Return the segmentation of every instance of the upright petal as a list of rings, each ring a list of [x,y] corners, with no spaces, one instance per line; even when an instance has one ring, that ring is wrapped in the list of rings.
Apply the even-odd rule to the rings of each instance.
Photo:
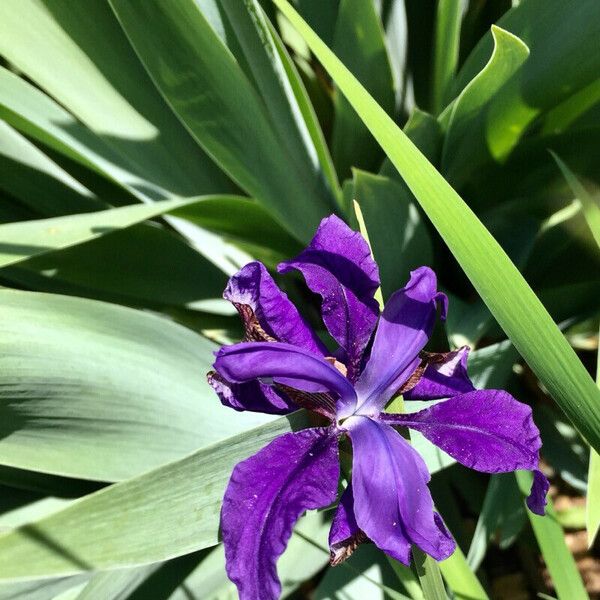
[[[376,324],[379,310],[373,295],[379,286],[378,267],[371,257],[370,248],[362,236],[348,227],[341,219],[333,215],[322,221],[314,237],[309,245],[300,255],[293,259],[280,264],[278,270],[283,273],[293,269],[299,270],[303,275],[309,288],[322,297],[322,313],[324,322],[331,335],[346,350],[350,380],[354,380],[359,370],[362,355]]]
[[[420,363],[419,353],[425,345],[431,333],[435,320],[438,297],[436,276],[433,271],[425,266],[412,272],[406,287],[394,293],[388,301],[380,319],[368,362],[356,385],[357,392],[360,400],[358,409],[360,413],[375,416],[382,410],[386,403],[409,377]]]
[[[418,412],[398,415],[381,414],[381,419],[388,423],[405,426],[418,430],[429,440],[466,466],[480,471],[492,473],[512,471],[518,469],[532,470],[537,469],[541,444],[539,432],[533,421],[530,407],[517,401],[507,392],[500,390],[478,390],[459,395]]]
[[[297,409],[296,405],[283,393],[256,380],[243,383],[230,383],[216,372],[208,372],[207,378],[208,382],[218,395],[223,405],[230,407],[237,411],[249,411],[270,414],[287,414]]]
[[[247,341],[279,341],[295,345],[318,354],[326,353],[325,347],[305,321],[285,293],[280,290],[264,266],[259,262],[252,262],[243,267],[239,272],[231,277],[225,290],[223,296],[235,306],[244,322]]]
[[[467,361],[469,349],[467,345],[459,349],[451,352],[441,353],[422,353],[421,359],[424,370],[422,375],[415,386],[403,392],[404,400],[424,400],[446,398],[459,394],[474,391],[474,387],[467,373]]]
[[[454,541],[445,528],[439,517],[434,512],[433,503],[427,484],[430,478],[426,465],[416,451],[389,425],[364,417],[350,417],[344,424],[348,429],[353,449],[353,464],[352,481],[354,497],[354,512],[358,526],[383,551],[405,564],[409,564],[411,544],[416,545],[437,560],[442,560],[451,555],[455,547]]]
[[[225,494],[221,514],[221,525],[228,577],[238,586],[240,600],[274,600],[279,598],[281,587],[276,569],[277,560],[284,550],[291,535],[294,524],[304,511],[321,508],[333,502],[337,495],[339,472],[337,436],[329,429],[320,428],[285,434],[277,438],[255,455],[235,467]]]
[[[356,396],[353,386],[336,368],[319,356],[291,345],[277,342],[247,342],[221,348],[217,353],[214,368],[227,382],[242,383],[259,378],[264,383],[277,383],[311,393],[332,392],[339,396],[337,403],[338,411],[352,412],[356,404]]]
[[[550,485],[548,480],[542,472],[537,469],[533,471],[533,481],[530,494],[526,501],[528,508],[534,513],[543,516],[545,513],[545,507],[547,503],[546,497]]]
[[[350,483],[342,495],[337,509],[334,515],[329,535],[330,557],[330,565],[336,566],[342,563],[350,557],[358,546],[368,539],[358,525],[354,513],[354,498],[352,490],[352,484]]]

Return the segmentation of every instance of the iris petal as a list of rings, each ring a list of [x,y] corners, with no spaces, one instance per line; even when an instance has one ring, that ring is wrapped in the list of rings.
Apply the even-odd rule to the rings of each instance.
[[[368,362],[356,385],[357,392],[361,400],[358,409],[361,414],[376,415],[382,410],[387,402],[409,377],[420,362],[418,355],[428,340],[435,322],[438,297],[436,277],[432,270],[426,267],[422,267],[412,272],[406,287],[394,293],[388,301],[380,319]]]
[[[356,404],[356,394],[352,385],[337,369],[320,357],[307,351],[290,345],[277,342],[246,342],[222,348],[218,351],[214,366],[217,372],[228,381],[242,383],[259,378],[264,382],[270,381],[308,392],[335,392],[339,397],[337,401],[338,411],[352,412]]]
[[[507,392],[500,390],[478,390],[456,396],[418,412],[398,415],[381,414],[381,419],[390,424],[406,426],[419,431],[429,440],[466,466],[473,469],[491,473],[506,472],[518,469],[532,470],[538,467],[541,442],[538,429],[533,422],[531,408],[515,399]]]
[[[333,518],[329,536],[330,556],[330,565],[335,566],[340,564],[350,557],[359,544],[367,540],[366,536],[358,526],[354,513],[354,498],[352,490],[352,484],[350,483],[342,495],[337,509]]]
[[[422,358],[425,368],[423,374],[414,387],[403,394],[405,400],[425,400],[447,398],[462,393],[467,393],[475,389],[467,373],[467,361],[469,350],[469,346],[464,346],[456,351],[436,354],[426,353]]]
[[[411,543],[416,545],[437,560],[442,560],[451,555],[456,545],[434,511],[432,499],[427,485],[430,476],[422,457],[390,425],[365,417],[351,417],[345,423],[351,439],[353,450],[352,482],[354,497],[354,512],[358,526],[383,551],[405,564],[410,564]]]
[[[291,344],[319,354],[326,354],[326,349],[302,317],[287,295],[280,290],[264,266],[259,262],[252,262],[243,267],[239,272],[231,277],[224,292],[224,298],[232,302],[237,309],[244,322],[247,341],[279,341]]]
[[[322,312],[323,320],[329,332],[345,351],[349,379],[354,381],[359,371],[362,356],[376,324],[379,310],[373,295],[379,286],[378,267],[372,258],[369,246],[361,235],[348,227],[341,219],[333,215],[322,220],[314,237],[307,248],[297,258],[279,264],[278,270],[283,273],[296,269],[302,273],[309,288],[322,297]]]
[[[228,382],[213,370],[207,376],[208,382],[218,395],[223,405],[230,407],[237,411],[247,411],[271,414],[287,414],[297,409],[294,403],[283,393],[257,381],[252,381],[240,384]]]
[[[280,596],[281,588],[276,569],[276,561],[283,552],[291,535],[294,524],[304,511],[327,506],[336,499],[339,474],[337,437],[331,429],[318,428],[285,434],[277,438],[256,454],[235,467],[226,491],[221,512],[221,524],[228,576],[238,586],[240,600],[274,600]]]

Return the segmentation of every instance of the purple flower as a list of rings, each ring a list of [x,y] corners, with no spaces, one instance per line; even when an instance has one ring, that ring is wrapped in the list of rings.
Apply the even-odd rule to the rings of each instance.
[[[456,544],[436,512],[427,486],[430,476],[423,459],[393,427],[398,426],[415,429],[462,464],[488,474],[523,469],[535,471],[534,485],[527,501],[530,510],[543,515],[548,482],[538,470],[540,438],[529,408],[502,390],[475,390],[466,372],[468,348],[441,354],[423,353],[439,309],[444,319],[448,300],[437,289],[436,275],[426,266],[413,271],[406,286],[390,297],[381,316],[374,295],[379,285],[378,270],[365,240],[335,216],[324,219],[311,243],[299,256],[280,265],[279,271],[299,270],[311,290],[322,297],[323,322],[340,347],[332,356],[285,295],[280,291],[262,264],[252,262],[231,278],[224,295],[238,309],[245,326],[245,341],[219,350],[209,381],[225,405],[237,409],[284,415],[302,406],[324,417],[328,425],[282,435],[234,469],[222,504],[221,523],[229,577],[237,585],[241,600],[266,600],[279,597],[281,588],[275,564],[285,548],[295,523],[304,511],[328,506],[337,499],[339,476],[338,441],[347,436],[352,446],[352,475],[334,516],[329,538],[332,565],[346,559],[359,543],[368,539],[393,558],[409,565],[412,544],[440,561],[453,553]],[[384,413],[387,402],[400,392],[406,400],[449,398],[418,412],[399,414]]]

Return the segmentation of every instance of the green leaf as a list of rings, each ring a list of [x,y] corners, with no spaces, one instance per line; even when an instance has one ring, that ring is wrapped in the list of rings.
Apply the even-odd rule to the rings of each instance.
[[[428,600],[448,600],[442,577],[440,566],[433,558],[427,555],[415,546],[413,546],[413,558],[418,577],[420,581],[424,596]]]
[[[513,145],[513,137],[521,132],[507,126],[504,120],[495,114],[502,109],[503,96],[498,92],[523,64],[529,56],[529,49],[518,37],[496,26],[492,26],[492,34],[494,41],[494,49],[488,63],[470,82],[447,110],[447,115],[448,125],[442,155],[442,171],[448,180],[460,187],[477,167],[501,156],[504,148]]]
[[[588,546],[592,547],[598,535],[600,528],[600,504],[597,499],[600,498],[600,456],[593,448],[590,452],[590,458],[588,476],[588,487],[586,503],[586,527],[588,534]]]
[[[505,253],[461,198],[419,151],[393,121],[343,65],[306,25],[285,0],[273,0],[301,33],[313,51],[371,130],[394,164],[492,313],[520,353],[578,429],[596,449],[600,449],[600,414],[596,408],[600,400],[600,392],[582,364],[527,283]]]
[[[315,591],[315,600],[363,600],[367,598],[371,600],[386,600],[390,598],[397,600],[409,600],[406,596],[395,591],[396,586],[395,577],[385,556],[380,550],[370,543],[361,547],[345,562],[338,568],[328,568]]]
[[[591,195],[575,175],[569,168],[556,154],[551,153],[576,198],[578,199],[582,206],[585,219],[600,250],[600,205],[596,199]]]
[[[278,435],[308,425],[302,412],[282,418],[195,452],[184,458],[139,476],[103,489],[78,501],[59,512],[0,536],[0,581],[74,575],[86,571],[128,567],[160,561],[214,545],[218,542],[219,514],[223,492],[235,464],[254,453]],[[183,410],[181,419],[189,420],[189,412]],[[193,373],[201,372],[196,360]]]
[[[124,230],[120,230],[73,247],[32,258],[18,266],[5,268],[2,273],[7,279],[33,290],[79,296],[133,306],[162,310],[167,306],[175,306],[228,314],[234,314],[234,309],[221,296],[226,283],[226,276],[207,261],[184,240],[167,229],[150,224],[141,224]]]
[[[499,26],[517,36],[531,49],[530,57],[493,98],[485,125],[488,132],[495,132],[496,137],[489,135],[491,155],[501,161],[507,157],[527,132],[531,132],[534,119],[543,120],[544,115],[593,85],[597,80],[600,67],[600,56],[593,51],[600,33],[600,5],[594,0],[583,0],[577,3],[577,10],[564,10],[563,0],[524,0],[498,20]],[[492,40],[490,35],[485,35],[465,63],[456,81],[456,92],[463,89],[467,84],[483,67],[486,59],[491,53]],[[482,130],[477,130],[472,134],[481,137]],[[548,147],[548,140],[543,140],[544,149]]]
[[[589,598],[571,552],[566,544],[563,530],[557,519],[550,499],[549,498],[545,516],[538,516],[527,509],[527,514],[533,528],[534,533],[558,595],[559,599],[585,599]],[[515,476],[523,497],[527,496],[531,487],[532,477],[531,472],[517,471]]]
[[[418,578],[411,568],[388,556],[386,557],[392,568],[397,578],[406,590],[412,600],[426,600],[423,594]]]
[[[89,577],[88,575],[65,578],[58,578],[41,581],[33,581],[17,583],[4,584],[0,583],[0,600],[64,600],[62,594],[68,594],[76,586],[78,588],[84,586]]]
[[[310,238],[321,218],[335,209],[333,195],[324,184],[324,179],[314,165],[290,153],[290,148],[273,126],[265,105],[238,63],[208,22],[199,7],[191,0],[151,0],[141,3],[111,0],[111,5],[124,30],[149,74],[175,113],[205,150],[251,195],[269,209],[290,232],[305,241]]]
[[[302,245],[291,235],[260,205],[250,199],[232,196],[205,196],[200,203],[191,203],[170,213],[176,216],[183,218],[207,230],[218,234],[234,242],[240,242],[270,249],[288,258],[297,254],[301,251]]]
[[[498,22],[498,26],[520,38],[531,50],[531,56],[511,86],[513,95],[506,97],[505,115],[512,114],[516,119],[513,123],[522,127],[541,112],[553,107],[597,80],[600,66],[600,55],[594,52],[600,30],[600,5],[594,0],[580,0],[577,4],[577,10],[566,10],[563,0],[521,0],[517,6],[507,12]],[[457,78],[455,88],[457,95],[484,66],[492,50],[493,42],[491,34],[487,34],[478,44],[466,61]],[[526,122],[520,121],[522,116],[527,116]]]
[[[430,237],[410,194],[405,192],[404,188],[391,179],[354,169],[353,175],[354,191],[354,199],[359,203],[365,222],[375,259],[379,266],[383,294],[386,299],[395,291],[405,285],[411,270],[423,265],[433,264],[433,252]]]
[[[95,574],[86,582],[75,586],[62,594],[54,600],[95,600],[100,598],[104,598],[112,600],[127,600],[133,592],[159,568],[160,564],[155,564],[134,568],[103,572]]]
[[[457,69],[459,55],[461,20],[461,0],[442,0],[437,3],[437,10],[435,28],[435,38],[433,64],[432,91],[432,109],[435,114],[439,113],[444,105],[444,101],[448,94],[450,85]]]
[[[395,92],[392,71],[386,47],[383,28],[372,1],[358,0],[340,0],[333,45],[335,52],[389,114],[393,114],[395,105]],[[381,149],[343,94],[337,91],[334,97],[335,114],[332,137],[332,154],[337,171],[342,178],[349,176],[351,167],[356,167],[368,170],[375,170],[381,162]]]
[[[198,201],[176,200],[144,205],[135,205],[95,212],[0,225],[0,268],[20,262],[29,258],[72,246],[91,240],[116,230],[122,229],[182,207]]]
[[[488,600],[488,596],[473,571],[468,564],[462,551],[457,544],[455,552],[447,559],[438,564],[444,579],[453,593],[455,600]]]
[[[0,377],[0,421],[2,425],[0,444],[0,463],[9,466],[102,481],[113,481],[130,477],[268,419],[264,416],[236,413],[221,406],[204,378],[212,363],[213,344],[193,333],[158,316],[103,303],[61,296],[4,290],[0,292],[1,313],[0,324],[3,367]]]
[[[119,158],[118,164],[147,180],[145,194],[152,185],[166,191],[162,196],[175,195],[190,196],[202,193],[228,191],[232,189],[227,179],[214,163],[198,146],[172,113],[140,64],[107,3],[101,0],[91,0],[73,5],[67,0],[38,3],[31,0],[8,0],[0,5],[0,53],[67,109],[76,118],[99,137]],[[68,123],[59,121],[54,126],[65,129]]]
[[[296,162],[303,161],[311,165],[315,171],[321,170],[327,177],[331,189],[338,193],[339,185],[327,146],[303,84],[285,47],[274,28],[267,20],[257,0],[221,0],[234,30],[264,103],[269,109],[269,114],[276,130]]]
[[[43,216],[54,216],[96,210],[106,207],[105,203],[97,199],[93,194],[34,145],[5,122],[0,122],[0,187]]]
[[[588,541],[588,546],[591,547],[597,537],[600,530],[600,454],[591,448],[590,455],[588,477],[588,486],[586,504],[586,525]],[[598,351],[596,377],[596,382],[600,387],[600,347]]]
[[[478,570],[485,556],[490,541],[500,534],[500,546],[503,547],[511,543],[520,531],[526,519],[525,510],[521,497],[512,474],[508,473],[493,474],[490,478],[483,504],[468,552],[466,560],[473,572]]]

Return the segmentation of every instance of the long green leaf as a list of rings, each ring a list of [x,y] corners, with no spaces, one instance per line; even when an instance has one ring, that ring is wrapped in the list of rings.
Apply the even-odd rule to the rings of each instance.
[[[455,552],[447,559],[439,563],[440,570],[444,579],[453,593],[456,600],[488,600],[489,598],[475,574],[469,565],[461,549],[457,546]]]
[[[513,541],[516,535],[521,529],[526,520],[525,511],[522,500],[515,483],[512,474],[493,474],[490,479],[482,507],[467,555],[467,563],[474,572],[478,569],[485,556],[489,543],[500,530],[500,546],[504,547],[508,542]]]
[[[275,30],[267,20],[257,0],[221,0],[256,82],[257,88],[264,102],[268,107],[271,120],[284,145],[288,146],[290,154],[297,161],[304,161],[316,171],[323,170],[333,191],[339,193],[339,185],[319,123],[314,114],[302,82],[284,45]]]
[[[429,600],[447,600],[448,598],[444,585],[439,564],[432,558],[416,547],[413,547],[413,556],[416,570],[420,581],[424,596]]]
[[[18,578],[58,577],[94,569],[120,568],[159,561],[213,545],[218,539],[218,517],[223,491],[234,464],[258,450],[275,436],[295,428],[308,426],[308,422],[303,413],[297,413],[289,419],[279,419],[200,450],[189,456],[141,476],[112,486],[82,499],[49,517],[40,519],[0,538],[0,581]],[[173,378],[173,395],[181,391],[175,384],[189,375],[180,372],[190,360],[195,364],[186,368],[192,373],[194,385],[201,385],[202,362],[207,358],[196,358],[179,339],[176,352],[160,339],[153,343],[178,362],[177,371],[166,371],[164,366],[155,369]],[[412,443],[424,459],[432,474],[455,462],[420,436],[413,435]],[[190,416],[201,411],[196,402],[170,417],[205,435],[207,424],[190,423]],[[231,411],[220,412],[212,394],[204,405],[213,417],[223,414],[227,419],[227,426],[241,428],[242,421],[232,422],[236,415]],[[105,313],[108,308],[98,303],[84,303],[87,316],[93,306],[100,317],[112,322],[117,311],[126,315],[137,314],[132,311],[112,310],[108,318]],[[490,360],[475,361],[476,369],[470,373],[479,386],[485,381],[477,378],[479,369],[484,378],[491,375]],[[87,416],[101,410],[91,398],[92,407],[84,409]],[[88,452],[84,452],[84,458],[97,455],[97,441]],[[119,392],[126,395],[130,404],[135,394],[127,387]],[[125,386],[136,385],[125,371],[123,377]],[[118,320],[114,325],[126,335],[129,330]],[[27,569],[20,556],[28,556],[33,569]],[[215,418],[208,420],[208,429],[215,429]],[[166,406],[155,416],[162,421]],[[96,380],[93,375],[85,384],[89,387]],[[184,352],[186,359],[178,360],[179,352]],[[150,378],[148,385],[153,387],[155,380]],[[84,302],[70,300],[71,305]],[[216,431],[210,431],[210,435],[221,435]],[[181,430],[176,430],[175,435],[182,436]],[[132,434],[131,430],[127,432],[128,440]]]
[[[5,290],[0,292],[0,345],[2,349],[3,367],[0,377],[0,463],[9,466],[102,481],[113,481],[133,476],[268,419],[262,415],[237,414],[221,406],[205,380],[205,373],[211,369],[213,345],[194,333],[157,316],[99,302],[53,295]]]
[[[236,181],[258,201],[264,204],[292,234],[304,240],[309,239],[321,218],[335,209],[333,194],[324,185],[324,179],[314,165],[297,159],[273,128],[265,105],[240,66],[207,21],[199,7],[191,0],[149,0],[142,3],[133,3],[121,0],[111,0],[111,5],[129,39],[154,82],[174,111],[199,143]]]
[[[584,599],[589,598],[572,555],[565,541],[563,529],[557,520],[551,501],[549,499],[545,516],[540,516],[527,511],[535,535],[558,595],[559,600]],[[515,474],[519,488],[524,497],[528,495],[532,479],[531,473],[518,470]]]
[[[56,216],[99,209],[105,207],[104,203],[95,197],[93,193],[86,188],[49,158],[32,143],[5,122],[0,121],[0,187],[43,216]]]
[[[308,424],[301,413],[288,418],[283,418],[198,451],[184,458],[137,477],[101,490],[76,502],[60,512],[21,527],[0,537],[0,581],[67,576],[87,571],[126,567],[160,561],[214,545],[218,542],[219,513],[224,490],[234,465],[255,452],[278,435]]]
[[[390,114],[394,113],[395,99],[394,82],[382,25],[372,1],[358,0],[340,0],[333,45],[336,52],[355,75],[385,109]],[[332,138],[332,152],[337,171],[342,178],[349,176],[351,167],[357,167],[368,170],[375,170],[381,162],[381,150],[344,95],[336,91],[334,98],[334,107],[335,111]]]
[[[600,528],[600,454],[591,448],[589,462],[586,510],[586,527],[588,535],[588,543],[591,548]],[[586,221],[600,249],[600,206],[569,168],[557,155],[553,154],[555,160],[576,197],[581,202]],[[596,382],[600,387],[600,351],[599,349]]]
[[[587,190],[572,171],[556,154],[552,153],[553,157],[576,198],[581,202],[585,219],[600,250],[600,204]]]
[[[435,39],[433,63],[432,98],[431,106],[435,114],[439,113],[443,107],[444,101],[448,93],[451,82],[455,74],[458,63],[460,43],[461,16],[461,0],[440,0],[437,4],[437,9],[435,29]]]
[[[352,75],[313,32],[285,0],[274,0],[276,4],[300,32],[384,149],[437,229],[491,311],[523,357],[572,421],[595,448],[600,450],[600,413],[597,409],[600,398],[600,392],[578,358],[527,283],[502,249],[460,197]]]
[[[195,201],[181,200],[142,205],[135,205],[95,212],[0,225],[0,268],[20,262],[29,258],[92,240],[102,235],[125,228],[160,215],[186,206]]]

